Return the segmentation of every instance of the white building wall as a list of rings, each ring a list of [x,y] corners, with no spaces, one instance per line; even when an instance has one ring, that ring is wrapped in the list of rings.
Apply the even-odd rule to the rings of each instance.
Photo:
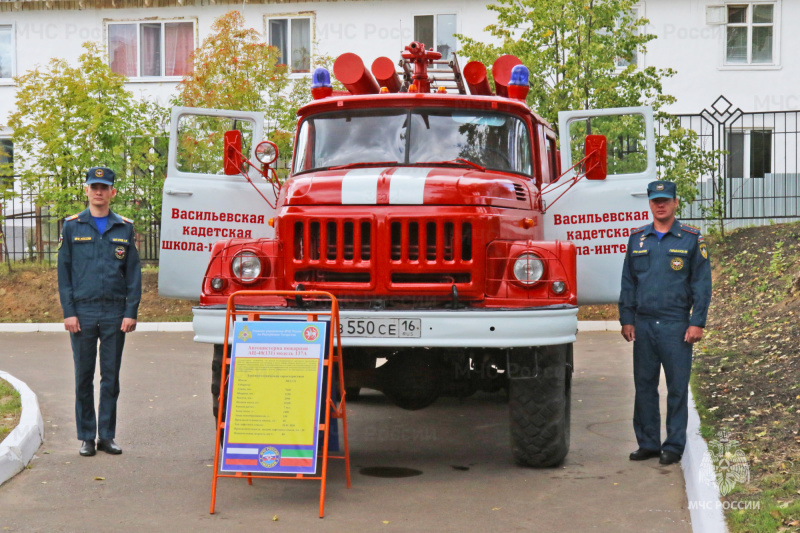
[[[137,21],[146,18],[195,20],[197,30],[196,47],[210,34],[214,20],[234,8],[243,14],[247,26],[266,34],[265,17],[302,14],[313,16],[314,54],[323,54],[335,57],[344,52],[353,52],[360,55],[368,67],[381,54],[398,61],[403,47],[413,40],[414,15],[457,14],[459,32],[471,35],[481,35],[483,28],[494,18],[482,2],[475,0],[431,2],[388,0],[390,1],[311,2],[160,8],[8,12],[0,13],[0,25],[14,24],[16,37],[16,74],[20,75],[40,65],[46,65],[50,58],[62,58],[74,65],[83,50],[82,45],[86,40],[106,44],[106,22],[111,21]],[[177,81],[134,81],[127,85],[135,94],[151,97],[165,105],[174,93]],[[0,125],[4,125],[14,106],[15,87],[9,82],[0,82]]]
[[[196,20],[198,46],[207,35],[214,20],[231,9],[241,10],[248,26],[265,34],[265,16],[307,14],[313,17],[314,52],[335,56],[344,52],[358,52],[368,66],[378,56],[385,55],[396,61],[402,48],[413,39],[413,15],[447,13],[457,13],[459,32],[478,38],[490,39],[483,29],[495,19],[495,13],[486,9],[486,3],[475,0],[426,2],[420,0],[304,2],[273,4],[218,5],[165,8],[17,11],[0,13],[0,25],[14,24],[16,40],[16,74],[21,74],[56,57],[75,62],[82,51],[81,44],[88,39],[105,45],[107,21],[140,20],[147,18]],[[800,56],[794,53],[800,42],[800,34],[791,22],[800,20],[800,0],[777,0],[775,16],[777,66],[732,67],[724,66],[725,26],[706,24],[706,5],[725,5],[714,0],[642,0],[638,3],[642,15],[650,19],[647,31],[656,35],[642,59],[642,66],[672,67],[679,73],[664,83],[664,92],[677,97],[677,102],[668,109],[675,113],[696,113],[709,106],[722,94],[743,111],[773,111],[800,108]],[[174,92],[176,81],[129,82],[129,87],[134,93],[153,97],[165,105]],[[0,81],[0,125],[4,125],[14,104],[15,86]],[[750,0],[737,0],[729,3],[742,4]]]
[[[677,102],[668,109],[674,113],[697,113],[710,106],[721,95],[725,95],[732,104],[746,112],[800,110],[800,55],[795,53],[800,43],[800,34],[795,27],[800,18],[800,0],[777,0],[775,12],[775,45],[774,52],[777,56],[777,66],[724,66],[726,26],[706,24],[706,6],[726,4],[726,2],[709,0],[647,0],[640,3],[644,9],[644,16],[651,21],[646,30],[658,37],[649,44],[644,60],[645,65],[676,69],[678,74],[664,83],[664,93],[676,96]],[[727,4],[746,4],[748,0],[736,0]]]

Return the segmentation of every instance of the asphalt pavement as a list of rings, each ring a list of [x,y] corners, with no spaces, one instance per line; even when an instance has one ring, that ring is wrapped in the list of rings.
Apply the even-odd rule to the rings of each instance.
[[[0,487],[0,531],[80,532],[85,531],[311,531],[514,531],[548,531],[669,532],[691,531],[683,474],[679,465],[660,467],[656,459],[634,464],[626,457],[636,446],[631,423],[633,395],[631,348],[616,332],[582,332],[576,345],[570,453],[562,466],[549,469],[518,468],[509,453],[508,409],[503,395],[477,394],[465,399],[442,398],[425,410],[410,412],[392,406],[378,393],[364,392],[361,401],[348,404],[353,486],[345,489],[343,462],[333,460],[329,469],[325,519],[318,519],[319,483],[315,481],[254,480],[252,487],[245,480],[220,479],[214,516],[209,510],[215,438],[209,385],[211,346],[193,343],[191,333],[137,332],[128,336],[123,361],[116,442],[125,450],[121,456],[80,457],[75,433],[72,360],[67,333],[0,333],[0,368],[23,380],[38,396],[45,427],[45,442],[27,469]],[[386,477],[403,473],[418,474],[407,477]]]

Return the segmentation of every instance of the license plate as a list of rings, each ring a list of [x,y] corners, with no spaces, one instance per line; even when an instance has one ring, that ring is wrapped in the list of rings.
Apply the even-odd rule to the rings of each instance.
[[[421,319],[409,318],[378,318],[374,319],[352,318],[343,318],[340,323],[340,330],[341,336],[346,337],[389,338],[419,338],[421,335]]]

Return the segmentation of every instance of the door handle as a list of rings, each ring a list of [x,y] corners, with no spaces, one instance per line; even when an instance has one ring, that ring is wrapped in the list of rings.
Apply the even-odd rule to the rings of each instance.
[[[648,193],[646,192],[634,192],[630,194],[632,195],[630,196],[639,197],[646,197]]]
[[[193,192],[184,190],[175,190],[171,189],[169,190],[165,190],[165,193],[169,195],[182,196],[189,196],[193,195]]]

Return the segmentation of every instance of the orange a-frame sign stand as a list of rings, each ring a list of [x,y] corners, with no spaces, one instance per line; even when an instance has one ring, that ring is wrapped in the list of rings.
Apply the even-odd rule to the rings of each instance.
[[[330,293],[318,291],[238,291],[230,296],[227,306],[223,363],[221,370],[221,383],[211,500],[210,513],[214,514],[218,478],[222,477],[237,478],[246,478],[251,486],[253,478],[300,480],[321,480],[319,516],[324,517],[324,509],[328,459],[344,459],[345,464],[347,488],[351,485],[349,449],[341,342],[339,327],[339,311],[337,299]],[[324,397],[325,412],[324,423],[320,421],[318,430],[324,433],[321,470],[321,475],[288,474],[282,475],[266,475],[238,472],[234,474],[220,474],[220,460],[221,430],[225,429],[224,401],[228,378],[227,368],[231,361],[231,356],[228,342],[231,325],[237,316],[246,317],[248,321],[260,321],[263,317],[276,316],[284,317],[291,316],[305,317],[308,322],[318,321],[320,316],[330,316],[330,329],[327,354],[322,365],[328,369],[328,376],[326,390]],[[321,310],[292,310],[268,311],[236,310],[235,299],[246,297],[250,299],[261,296],[277,296],[289,298],[322,298],[331,300],[330,311]],[[329,455],[328,449],[331,417],[341,419],[344,445],[344,455]],[[337,380],[341,399],[338,405],[333,402],[331,394],[335,374],[339,374]]]

